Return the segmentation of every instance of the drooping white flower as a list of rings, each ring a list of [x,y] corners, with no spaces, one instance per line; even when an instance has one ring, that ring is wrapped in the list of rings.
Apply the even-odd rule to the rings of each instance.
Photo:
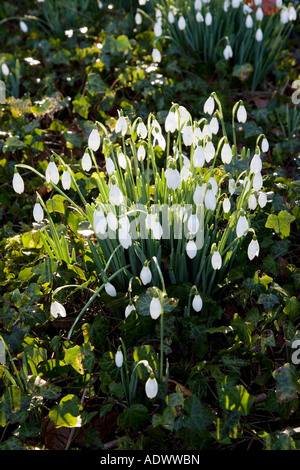
[[[199,219],[197,215],[198,214],[193,214],[189,216],[187,227],[188,225],[188,230],[194,235],[198,232],[200,225]]]
[[[172,11],[169,11],[168,14],[168,21],[171,25],[172,24],[175,22],[175,17]]]
[[[143,284],[145,285],[150,283],[152,279],[152,274],[150,268],[147,266],[143,266],[143,267],[140,273],[140,278]]]
[[[257,202],[255,194],[251,194],[248,199],[248,206],[250,210],[255,210],[257,206]]]
[[[109,176],[113,174],[116,170],[115,169],[115,165],[111,157],[108,157],[106,161],[106,169],[107,173]]]
[[[135,306],[132,304],[130,304],[126,307],[125,312],[125,318],[127,318],[131,313],[132,312],[136,310]]]
[[[130,221],[127,215],[124,215],[119,218],[119,222],[120,228],[121,228],[127,231],[130,231]]]
[[[215,211],[216,206],[216,197],[214,192],[213,189],[210,189],[206,191],[206,192],[204,201],[206,209]]]
[[[152,228],[152,232],[154,239],[159,240],[160,240],[163,234],[163,230],[161,225],[160,222],[156,221],[152,224],[151,230]]]
[[[118,161],[119,165],[122,169],[126,170],[127,164],[126,157],[123,152],[120,152],[118,155]]]
[[[212,255],[211,262],[212,266],[214,270],[219,270],[221,268],[222,264],[222,259],[220,254],[219,251],[214,251]]]
[[[44,218],[44,211],[40,203],[35,203],[33,210],[33,216],[35,221],[37,222],[41,222]]]
[[[27,24],[23,21],[21,20],[19,24],[20,28],[22,32],[26,33],[28,32],[28,28]]]
[[[71,185],[71,176],[69,172],[70,171],[64,170],[62,176],[62,180],[61,178],[63,189],[66,190],[70,189]]]
[[[280,13],[280,22],[283,24],[287,24],[289,21],[289,16],[288,9],[286,7],[282,7],[284,8],[281,8]]]
[[[244,105],[240,105],[237,112],[237,119],[239,123],[245,123],[247,119],[247,113],[246,109]]]
[[[161,19],[159,19],[155,22],[154,27],[154,33],[156,37],[160,37],[162,34],[162,24]]]
[[[45,174],[46,178],[46,182],[48,183],[52,182],[57,185],[59,181],[59,174],[58,169],[54,161],[50,161],[46,169],[46,173]]]
[[[207,12],[205,16],[205,22],[206,26],[210,26],[212,23],[212,14],[209,12]]]
[[[153,297],[150,303],[150,315],[153,320],[158,319],[162,312],[162,306],[161,302],[159,298]]]
[[[111,283],[107,282],[106,282],[104,286],[106,292],[109,296],[114,297],[117,295],[116,289],[115,288]]]
[[[155,47],[152,51],[152,58],[155,63],[160,63],[161,61],[161,52],[156,48]]]
[[[258,21],[262,21],[262,20],[264,16],[264,15],[263,11],[261,7],[258,7],[255,14],[257,22]]]
[[[241,1],[242,0],[232,0],[232,7],[235,8],[239,8]]]
[[[253,19],[251,15],[249,13],[246,18],[245,24],[248,29],[251,29],[253,26]]]
[[[232,178],[230,178],[228,182],[228,189],[230,194],[233,195],[235,191],[236,187],[236,183],[234,179]]]
[[[275,4],[276,2],[276,7],[279,8],[283,7],[282,6],[283,2],[282,0],[276,0]]]
[[[227,13],[230,6],[230,4],[229,0],[225,0],[223,4],[223,9],[225,13]]]
[[[106,219],[107,219],[107,222],[109,229],[115,232],[117,230],[118,226],[118,221],[116,215],[112,212],[108,212]]]
[[[242,237],[244,235],[248,232],[249,228],[249,224],[247,219],[246,216],[240,216],[237,223],[236,228],[236,233],[238,238]]]
[[[200,23],[204,22],[204,18],[201,12],[199,11],[197,11],[196,16],[196,20],[199,24]]]
[[[215,102],[213,97],[211,95],[206,101],[204,105],[204,113],[207,113],[211,115],[213,114],[215,107]]]
[[[192,304],[193,309],[197,312],[201,311],[203,306],[203,302],[201,296],[198,294],[196,294],[193,299]]]
[[[253,190],[255,191],[259,191],[263,186],[263,180],[262,176],[260,172],[256,172],[254,175],[253,182]]]
[[[248,248],[247,252],[249,260],[253,260],[254,258],[255,257],[259,255],[260,248],[259,245],[258,241],[253,239],[248,246]]]
[[[128,127],[126,119],[124,116],[119,116],[119,117],[116,123],[115,130],[116,133],[121,133],[122,136],[125,136],[127,132]]]
[[[209,141],[208,141],[205,146],[204,151],[205,159],[207,163],[214,159],[215,155],[215,148],[213,142]]]
[[[3,75],[6,76],[8,76],[10,72],[9,69],[9,68],[6,63],[3,63],[1,66],[1,70]]]
[[[193,200],[195,204],[199,205],[203,203],[206,190],[207,185],[205,184],[200,185],[202,186],[197,185],[194,192],[193,196]]]
[[[187,125],[190,119],[190,117],[189,113],[185,107],[181,105],[178,109],[180,124],[178,125],[182,128],[183,125]]]
[[[181,181],[187,181],[192,175],[191,171],[189,169],[186,165],[183,165],[182,170],[181,168],[180,175]]]
[[[178,123],[178,118],[175,112],[171,111],[169,111],[165,121],[165,128],[166,132],[169,132],[173,133],[177,129]]]
[[[226,61],[227,60],[228,60],[233,57],[233,53],[232,48],[229,44],[227,44],[224,49],[223,51],[223,55]]]
[[[223,209],[224,213],[228,213],[230,211],[231,207],[231,203],[229,198],[224,198],[222,206],[223,206]]]
[[[187,244],[186,245],[186,252],[189,258],[192,259],[197,255],[197,248],[196,244],[193,240],[189,240]]]
[[[212,134],[216,135],[218,133],[219,129],[219,123],[218,119],[214,116],[211,120],[209,124]]]
[[[16,193],[21,194],[24,192],[24,183],[23,179],[19,173],[15,171],[12,182],[13,188]]]
[[[225,143],[222,148],[221,153],[221,159],[224,164],[230,164],[230,163],[232,159],[232,150],[229,144],[230,143]]]
[[[57,316],[66,317],[66,311],[64,306],[58,302],[56,301],[55,301],[51,303],[50,310],[51,315],[55,318],[59,317]]]
[[[183,139],[184,145],[189,146],[190,146],[193,144],[194,136],[193,130],[191,126],[185,126],[182,133],[183,137]]]
[[[289,21],[295,21],[297,18],[297,13],[295,7],[293,5],[289,5],[288,12],[289,17]]]
[[[180,30],[184,30],[186,27],[186,21],[184,17],[182,16],[181,15],[178,21],[178,27]]]
[[[147,128],[143,122],[139,122],[139,124],[137,126],[137,133],[139,137],[139,138],[144,139],[147,137]]]
[[[128,249],[132,244],[132,238],[129,232],[126,228],[120,228],[118,234],[120,243],[123,247],[124,249]]]
[[[95,210],[93,216],[93,225],[96,235],[105,233],[107,228],[107,220],[102,210]]]
[[[112,184],[110,188],[109,195],[109,200],[112,205],[116,205],[119,206],[123,201],[123,195],[120,189],[117,185],[118,184]]]
[[[211,186],[211,188],[215,196],[218,192],[218,184],[215,178],[216,177],[210,177],[208,181],[208,184],[212,185]]]
[[[181,180],[179,171],[176,169],[169,168],[165,171],[165,175],[168,188],[175,190],[181,186]]]
[[[95,152],[96,151],[99,149],[100,145],[100,136],[98,130],[94,129],[93,129],[90,134],[88,140],[88,147]]]
[[[194,152],[193,157],[193,164],[195,168],[201,168],[204,166],[205,160],[205,156],[204,151],[202,146],[197,146]]]
[[[149,377],[145,385],[145,392],[148,398],[153,399],[157,395],[158,391],[158,384],[155,378],[151,378]]]
[[[146,155],[146,153],[144,145],[140,145],[138,148],[137,153],[137,157],[140,162],[144,160]]]
[[[88,152],[85,152],[81,160],[81,165],[83,170],[86,171],[90,171],[90,170],[92,166],[92,161],[90,156]]]
[[[118,368],[121,368],[123,364],[123,354],[121,350],[119,350],[116,352],[115,359],[115,363]]]
[[[209,124],[205,124],[202,131],[203,137],[203,138],[208,137],[211,139],[212,137],[212,132],[211,128]]]
[[[255,38],[257,42],[261,42],[263,38],[263,33],[261,28],[258,28],[255,35]]]
[[[259,192],[258,197],[258,203],[261,208],[265,207],[265,206],[267,203],[267,195],[263,192]]]
[[[141,25],[142,23],[142,16],[138,11],[135,16],[135,22],[137,25]]]
[[[267,139],[265,138],[264,137],[261,144],[261,148],[264,153],[268,152],[269,148],[269,143]]]
[[[250,165],[250,173],[256,173],[261,172],[262,168],[262,161],[259,154],[255,154],[252,159]]]
[[[194,9],[197,10],[201,10],[202,8],[202,0],[195,0],[194,3]]]

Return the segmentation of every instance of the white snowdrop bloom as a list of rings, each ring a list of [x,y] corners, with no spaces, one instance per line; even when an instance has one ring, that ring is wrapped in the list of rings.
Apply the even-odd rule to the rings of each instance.
[[[224,198],[223,203],[222,202],[223,211],[224,213],[228,213],[230,211],[231,207],[231,203],[229,198]]]
[[[227,13],[230,6],[230,4],[229,0],[225,0],[223,4],[223,10],[226,14]]]
[[[197,295],[195,295],[193,299],[192,304],[193,309],[197,312],[201,311],[203,306],[203,302],[201,297],[198,293]]]
[[[62,180],[61,178],[63,189],[66,190],[70,189],[71,185],[71,176],[69,172],[70,171],[64,170],[62,176]]]
[[[240,105],[237,112],[237,119],[239,123],[245,123],[247,119],[247,113],[246,109],[244,105]]]
[[[155,378],[148,378],[148,379],[145,385],[145,392],[148,398],[153,399],[157,395],[158,391],[158,386],[157,382]]]
[[[189,240],[186,246],[186,252],[189,258],[192,259],[197,255],[197,248],[196,244],[193,240]]]
[[[8,76],[10,72],[8,67],[6,63],[3,63],[1,66],[1,70],[3,75],[6,76]]]
[[[167,116],[165,120],[165,128],[166,132],[170,132],[173,133],[177,129],[178,123],[178,118],[175,112],[171,111],[170,111]]]
[[[212,266],[214,270],[219,270],[221,268],[222,264],[222,259],[220,253],[218,251],[214,251],[212,255],[211,262]]]
[[[253,26],[253,19],[251,15],[249,13],[246,18],[245,24],[248,29],[251,29]]]
[[[237,223],[236,228],[236,233],[238,238],[242,237],[244,235],[248,232],[249,228],[249,224],[247,219],[246,216],[240,216]]]
[[[125,312],[125,318],[127,318],[132,312],[136,310],[137,309],[133,306],[135,305],[130,304],[126,307]]]
[[[263,180],[262,176],[260,172],[258,172],[254,174],[253,183],[253,190],[255,191],[259,191],[263,186]]]
[[[93,216],[93,224],[94,230],[96,234],[103,234],[106,232],[107,224],[107,220],[102,210],[95,210]]]
[[[189,146],[191,146],[193,143],[194,137],[193,130],[191,126],[185,126],[182,133],[184,145]]]
[[[204,151],[202,146],[197,146],[195,150],[192,159],[193,157],[193,164],[195,168],[201,168],[204,166],[205,160],[205,156]]]
[[[130,230],[130,221],[128,217],[129,216],[124,215],[119,218],[119,222],[120,228],[121,228],[129,232]]]
[[[187,181],[192,175],[192,174],[188,167],[184,165],[181,170],[180,173],[181,182],[182,181]]]
[[[199,24],[200,23],[204,22],[204,18],[201,12],[199,11],[197,11],[196,16],[196,20]]]
[[[33,208],[33,215],[34,219],[37,223],[42,221],[44,218],[44,211],[40,203],[35,203],[34,207]]]
[[[187,125],[190,119],[190,116],[187,110],[184,106],[179,106],[178,110],[180,121],[180,127],[184,126],[182,125]]]
[[[237,8],[239,8],[240,4],[240,0],[232,0],[232,7],[236,9]]]
[[[135,16],[135,22],[137,25],[141,25],[142,23],[142,16],[138,11]]]
[[[54,161],[50,161],[46,169],[46,173],[45,174],[46,178],[46,182],[49,183],[51,182],[57,185],[59,181],[59,174],[58,169]]]
[[[248,208],[251,210],[255,210],[257,206],[257,200],[255,194],[251,194],[248,199]]]
[[[106,282],[104,286],[106,292],[109,296],[114,297],[117,295],[116,289],[115,288],[111,283],[107,282]]]
[[[144,145],[140,145],[138,148],[137,153],[137,157],[140,162],[144,160],[146,155],[146,153]]]
[[[197,10],[201,10],[202,8],[202,0],[195,0],[194,3],[194,9]]]
[[[213,97],[211,95],[206,101],[203,109],[205,114],[206,113],[207,113],[211,115],[213,114],[215,107],[215,102]]]
[[[210,12],[207,12],[205,16],[205,23],[208,27],[209,26],[212,24],[212,16]]]
[[[199,230],[200,224],[197,214],[193,214],[189,217],[187,225],[189,232],[193,235],[197,234],[198,230]]]
[[[228,189],[230,194],[233,195],[235,191],[236,187],[236,184],[234,179],[232,177],[230,180],[229,178],[228,185]]]
[[[125,170],[127,166],[127,162],[126,157],[123,152],[120,152],[118,155],[118,162],[120,167]]]
[[[175,22],[175,17],[172,11],[169,11],[168,14],[168,21],[171,25],[172,24]]]
[[[95,152],[96,151],[99,149],[100,145],[100,136],[98,130],[94,129],[93,129],[90,134],[88,140],[88,147]]]
[[[214,159],[215,155],[215,148],[212,142],[210,141],[206,143],[204,150],[205,159],[207,163]]]
[[[137,127],[137,133],[139,137],[139,138],[144,139],[147,137],[147,129],[144,123],[143,122],[139,122],[138,126]]]
[[[137,0],[139,1],[139,5],[142,6],[146,5],[147,0]]]
[[[26,33],[28,32],[28,28],[27,24],[23,21],[20,21],[19,25],[22,32]]]
[[[203,138],[208,137],[211,139],[212,137],[212,132],[211,128],[209,124],[205,124],[202,131],[203,137]]]
[[[253,10],[252,9],[248,4],[244,4],[243,7],[243,13],[246,15],[252,13]]]
[[[152,319],[156,319],[161,315],[162,311],[162,306],[161,302],[159,298],[153,297],[150,303],[150,315]]]
[[[117,230],[118,226],[118,221],[116,216],[113,212],[109,212],[106,218],[109,229],[115,232]]]
[[[193,196],[193,200],[195,204],[199,205],[203,203],[205,195],[207,185],[205,184],[200,185],[202,186],[197,185],[194,192]]]
[[[290,21],[295,21],[297,19],[297,15],[295,7],[292,5],[290,5],[288,9],[289,22]]]
[[[115,165],[112,159],[113,158],[108,157],[106,161],[106,170],[109,176],[113,174],[116,170],[115,169]]]
[[[152,122],[152,136],[156,139],[158,139],[159,136],[162,132],[161,127],[157,120],[155,118]]]
[[[221,153],[221,159],[224,164],[230,164],[230,163],[232,159],[232,150],[229,144],[230,143],[225,143],[222,148]]]
[[[15,172],[13,178],[12,183],[14,191],[18,194],[22,194],[24,191],[24,183],[23,179],[19,173],[17,172]]]
[[[276,0],[276,6],[277,8],[281,8],[283,3],[283,1],[281,0]]]
[[[258,28],[255,35],[255,38],[257,42],[261,42],[263,38],[263,33],[261,29],[262,28]]]
[[[146,218],[145,219],[145,225],[147,229],[148,230],[152,229],[152,228],[156,222],[155,218],[153,214],[147,214]]]
[[[247,252],[249,260],[253,260],[254,258],[255,257],[259,255],[259,253],[260,249],[259,244],[257,240],[253,240],[249,243]]]
[[[161,55],[160,51],[156,48],[154,48],[152,52],[152,58],[154,62],[159,63],[161,62]]]
[[[151,282],[152,278],[152,274],[150,268],[147,266],[143,266],[143,267],[140,273],[140,278],[143,284],[144,285],[149,284]]]
[[[85,152],[81,160],[81,165],[83,170],[86,171],[90,171],[90,170],[92,166],[92,162],[90,156],[88,152]]]
[[[289,13],[287,8],[286,7],[282,7],[284,8],[281,8],[280,13],[280,22],[283,24],[287,24],[289,21]]]
[[[259,154],[255,154],[252,159],[250,165],[250,173],[254,173],[261,172],[262,168],[262,161]]]
[[[210,177],[208,181],[208,184],[212,185],[211,186],[212,192],[213,190],[214,195],[217,195],[218,191],[219,187],[218,189],[218,184],[215,178],[216,177]]]
[[[212,134],[216,135],[218,133],[219,129],[219,123],[218,119],[214,116],[211,120],[209,124]]]
[[[227,44],[223,51],[223,55],[226,61],[227,60],[228,60],[233,57],[233,52],[231,46],[228,44]]]
[[[51,315],[55,318],[59,317],[57,316],[66,317],[66,311],[63,305],[56,301],[55,301],[51,303],[50,310]]]
[[[178,21],[178,27],[180,30],[184,30],[186,27],[186,21],[184,17],[182,16],[181,15]]]
[[[267,139],[265,138],[263,138],[261,145],[261,149],[264,153],[268,152],[269,148],[269,144]]]
[[[117,121],[116,123],[115,130],[116,133],[121,133],[122,136],[125,136],[127,132],[128,127],[126,119],[124,116],[120,116]]]
[[[119,240],[124,249],[128,249],[132,244],[132,239],[130,233],[125,229],[127,228],[120,228],[118,234]]]
[[[255,7],[256,6],[260,6],[262,4],[262,0],[254,0]]]
[[[157,145],[164,151],[166,147],[166,141],[163,135],[164,134],[157,134],[156,138],[157,140]]]
[[[152,232],[154,239],[159,240],[160,240],[163,234],[163,230],[161,225],[160,222],[156,221],[152,226]]]
[[[212,210],[214,211],[216,207],[216,197],[213,190],[211,189],[210,189],[206,191],[205,198],[204,200],[205,206],[208,210]]]
[[[109,195],[109,200],[112,205],[116,205],[119,206],[123,201],[123,195],[120,189],[117,185],[118,184],[112,184],[110,188]]]
[[[162,34],[162,23],[160,19],[157,21],[156,22],[154,26],[154,33],[156,37],[160,37]]]
[[[179,171],[176,169],[169,168],[165,171],[165,175],[167,183],[168,188],[175,190],[180,187],[181,184],[181,180]]]
[[[115,356],[115,363],[118,368],[121,368],[123,364],[123,354],[121,350],[118,350]]]
[[[267,203],[267,195],[263,192],[259,192],[258,195],[258,203],[261,208],[265,207],[265,206]]]
[[[257,22],[258,21],[262,21],[262,20],[264,16],[264,15],[263,11],[261,7],[258,7],[255,14]]]

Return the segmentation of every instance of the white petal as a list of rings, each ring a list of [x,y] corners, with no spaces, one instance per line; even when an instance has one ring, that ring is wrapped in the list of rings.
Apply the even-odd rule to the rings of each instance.
[[[90,171],[90,170],[92,166],[92,162],[89,153],[85,152],[82,158],[81,163],[82,169],[85,171]]]
[[[225,198],[223,201],[223,209],[224,213],[228,213],[230,211],[231,207],[231,203],[229,198]]]
[[[108,295],[112,297],[115,297],[117,294],[115,287],[110,283],[108,282],[106,282],[104,288],[105,286],[105,290]]]
[[[141,271],[140,274],[140,278],[143,284],[145,285],[150,283],[152,279],[152,274],[150,268],[146,266],[144,266]]]
[[[186,251],[189,258],[192,259],[197,255],[197,248],[196,244],[193,240],[189,240],[186,246]]]
[[[247,252],[249,260],[253,260],[254,258],[255,257],[259,255],[259,245],[257,240],[252,240],[249,245],[248,248]]]
[[[215,104],[214,99],[211,95],[206,101],[204,105],[204,113],[207,113],[211,115],[213,114],[215,108]]]
[[[203,306],[203,302],[201,297],[198,293],[198,295],[195,295],[192,302],[193,309],[197,312],[201,311],[201,310]]]
[[[120,368],[121,366],[122,368],[123,362],[123,354],[121,350],[118,350],[115,356],[115,362],[116,366]]]
[[[210,189],[206,191],[204,203],[205,201],[205,207],[210,210],[215,210],[216,206],[216,197],[213,190],[211,189]]]
[[[189,218],[187,226],[188,226],[188,230],[194,235],[198,232],[200,225],[200,223],[197,214],[192,214]]]
[[[98,130],[94,129],[93,129],[90,134],[88,140],[88,147],[95,152],[96,151],[99,149],[100,145],[100,136]]]
[[[237,237],[239,238],[246,234],[249,229],[249,224],[247,218],[244,216],[240,216],[237,223],[236,230]]]
[[[145,385],[145,392],[148,398],[153,399],[157,395],[158,391],[158,386],[157,382],[155,378],[148,378],[148,379]]]
[[[35,221],[37,222],[41,222],[44,218],[44,211],[40,203],[35,203],[33,210],[33,216]]]
[[[71,185],[71,177],[70,173],[66,170],[65,170],[62,175],[62,183],[63,189],[67,190],[70,189]]]
[[[156,319],[160,316],[162,311],[162,307],[160,299],[158,298],[153,297],[150,303],[150,315],[152,319]]]
[[[18,173],[14,173],[13,179],[12,182],[13,188],[16,193],[20,194],[24,192],[24,182],[20,174]]]
[[[212,256],[211,260],[212,266],[214,270],[219,270],[221,268],[222,264],[222,259],[220,253],[217,251],[215,251]]]

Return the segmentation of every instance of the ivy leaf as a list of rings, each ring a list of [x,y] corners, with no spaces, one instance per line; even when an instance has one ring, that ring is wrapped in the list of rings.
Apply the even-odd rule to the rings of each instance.
[[[290,400],[296,397],[298,392],[300,391],[300,387],[298,375],[298,371],[294,365],[287,363],[276,370],[273,374],[276,380],[276,393],[278,402],[282,402],[285,401]]]
[[[123,429],[134,426],[135,428],[139,428],[140,425],[149,419],[148,411],[146,407],[144,405],[140,404],[137,404],[133,405],[129,408],[124,409],[122,413],[119,415],[118,420],[118,425]]]
[[[80,412],[83,408],[77,396],[70,394],[64,397],[60,400],[59,404],[52,408],[49,413],[50,418],[57,427],[80,427],[81,425],[79,418]]]
[[[268,228],[274,229],[276,233],[280,235],[282,239],[283,238],[288,237],[290,233],[290,225],[295,219],[295,217],[287,211],[285,210],[284,210],[279,212],[278,216],[274,214],[269,214],[265,227]]]

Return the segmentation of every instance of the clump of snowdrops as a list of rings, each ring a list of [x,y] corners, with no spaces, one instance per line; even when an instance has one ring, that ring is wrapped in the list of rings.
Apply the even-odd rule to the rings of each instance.
[[[267,196],[263,190],[262,163],[261,153],[268,151],[268,142],[264,134],[257,136],[256,149],[237,148],[234,123],[245,123],[247,112],[241,100],[232,109],[232,143],[229,139],[224,122],[222,106],[216,94],[212,93],[205,102],[203,118],[195,121],[185,107],[173,103],[164,123],[159,123],[154,114],[150,114],[146,123],[139,117],[133,122],[120,113],[112,137],[102,123],[96,123],[90,134],[81,162],[82,169],[88,174],[92,171],[98,187],[98,196],[92,201],[86,201],[78,186],[72,166],[66,164],[61,156],[53,154],[44,175],[28,165],[17,164],[13,178],[13,187],[18,194],[24,191],[24,182],[19,172],[21,168],[31,169],[68,200],[69,205],[88,226],[79,231],[86,238],[98,277],[99,286],[78,316],[69,334],[69,338],[76,323],[94,300],[104,289],[108,295],[115,297],[118,290],[129,292],[129,302],[124,312],[125,321],[132,312],[139,313],[132,295],[134,279],[138,279],[149,294],[149,315],[155,320],[161,320],[161,351],[163,350],[163,315],[167,299],[166,286],[187,282],[192,285],[185,312],[186,316],[203,309],[203,296],[211,295],[220,280],[224,278],[240,248],[245,246],[250,260],[259,255],[259,245],[251,220],[255,212],[267,204]],[[71,263],[76,262],[76,252],[70,250],[66,238],[58,234],[43,199],[38,195],[33,210],[36,229],[42,228],[41,237],[49,256]],[[51,306],[51,316],[66,316],[66,309],[55,299],[56,291]],[[71,187],[78,192],[82,204],[76,204],[68,194]],[[102,151],[106,166],[106,173],[99,171],[97,159]],[[161,352],[159,371],[162,378],[163,360]],[[244,170],[239,172],[237,162],[243,162]]]
[[[220,59],[225,59],[233,65],[244,66],[243,71],[246,77],[251,73],[252,89],[256,88],[261,81],[270,73],[284,47],[287,39],[297,18],[297,11],[292,3],[286,5],[280,0],[276,0],[276,7],[271,14],[266,14],[263,9],[262,0],[255,0],[249,3],[242,0],[150,0],[156,13],[153,20],[155,38],[153,52],[153,59],[157,62],[161,61],[164,39],[169,39],[176,47],[179,53],[192,56],[194,60],[215,65]],[[145,12],[139,9],[136,16],[136,21],[140,23]],[[140,1],[140,7],[145,3]]]

